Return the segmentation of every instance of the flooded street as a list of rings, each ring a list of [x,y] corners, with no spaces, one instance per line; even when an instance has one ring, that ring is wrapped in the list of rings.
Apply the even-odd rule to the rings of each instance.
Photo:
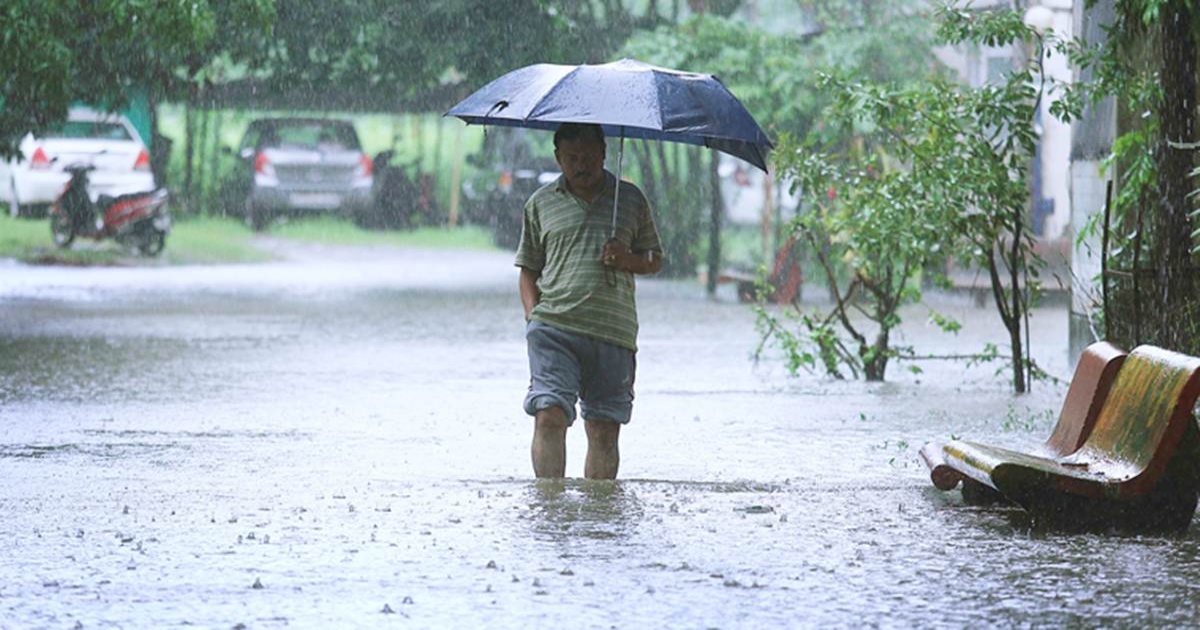
[[[0,260],[0,600],[0,627],[490,627],[744,628],[830,626],[1191,626],[1200,611],[1200,526],[1179,537],[1036,534],[1012,511],[963,507],[958,492],[936,492],[916,454],[923,442],[955,435],[1019,447],[1040,443],[1049,434],[1066,386],[1039,381],[1032,395],[1015,398],[995,365],[926,364],[921,375],[892,364],[888,383],[836,382],[815,374],[789,379],[778,360],[750,361],[757,339],[752,311],[728,298],[711,302],[696,282],[641,281],[639,374],[633,422],[623,430],[619,482],[583,482],[584,431],[569,433],[566,482],[534,482],[528,458],[532,421],[520,410],[528,375],[515,270],[508,253],[303,248],[285,262],[242,266],[83,269],[28,267]],[[944,312],[967,319],[957,338],[938,333],[919,310],[910,311],[899,341],[925,351],[974,351],[1005,337],[994,313],[946,298]],[[1052,375],[1068,378],[1066,308],[1049,306],[1032,315],[1034,356]]]

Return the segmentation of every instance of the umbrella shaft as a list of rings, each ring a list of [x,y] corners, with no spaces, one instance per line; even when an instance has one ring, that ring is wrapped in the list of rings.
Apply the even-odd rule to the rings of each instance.
[[[624,127],[622,127],[620,136],[618,153],[616,179],[615,185],[612,218],[612,229],[611,238],[616,238],[618,221],[618,206],[622,168],[624,140]]]

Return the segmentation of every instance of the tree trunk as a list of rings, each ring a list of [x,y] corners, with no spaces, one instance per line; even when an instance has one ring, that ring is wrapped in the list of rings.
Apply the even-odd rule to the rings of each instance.
[[[1017,298],[1016,287],[1011,287],[1011,296],[1005,293],[1000,276],[1000,270],[996,252],[1002,249],[1004,244],[1000,243],[992,246],[987,259],[987,268],[994,300],[999,314],[1010,337],[1014,393],[1023,393],[1027,391],[1024,366],[1024,354],[1021,343],[1021,331],[1020,302]],[[1019,212],[1015,228],[1019,231]],[[1012,303],[1005,300],[1009,297],[1013,297]]]
[[[1159,310],[1156,343],[1183,352],[1194,351],[1196,343],[1189,333],[1189,304],[1196,300],[1189,276],[1191,233],[1189,226],[1187,195],[1191,186],[1192,156],[1191,149],[1171,148],[1170,143],[1191,143],[1195,141],[1196,43],[1192,33],[1192,20],[1188,2],[1184,0],[1171,0],[1162,10],[1160,43],[1163,67],[1162,72],[1163,100],[1160,113],[1162,137],[1155,156],[1161,212],[1154,214],[1162,257],[1157,273]]]
[[[1022,244],[1024,237],[1024,226],[1023,222],[1024,208],[1014,212],[1014,226],[1009,260],[1011,301],[1009,313],[1011,317],[1005,322],[1010,335],[1011,352],[1014,392],[1018,394],[1026,393],[1029,387],[1025,354],[1022,339],[1022,325],[1026,304],[1022,294],[1027,289],[1022,283],[1026,261],[1025,254],[1022,250]]]
[[[445,121],[444,117],[437,117],[435,126],[433,161],[430,171],[433,179],[434,198],[442,196],[445,179],[442,174],[443,158],[442,152],[444,143],[445,125]]]
[[[192,201],[194,170],[195,146],[195,87],[190,87],[185,112],[185,168],[184,173],[183,196],[190,209],[190,205]]]
[[[865,379],[870,382],[881,382],[885,380],[886,369],[889,359],[889,343],[890,329],[881,327],[871,348],[869,360],[867,354],[863,355],[863,364]]]
[[[1010,336],[1013,383],[1013,391],[1019,394],[1028,392],[1028,383],[1026,379],[1026,360],[1021,331],[1021,321],[1020,317],[1014,317],[1008,328]],[[1014,303],[1019,296],[1014,289]]]
[[[207,196],[210,216],[215,214],[225,216],[225,210],[220,198],[220,183],[221,141],[224,118],[224,111],[215,108],[212,112],[213,118],[211,132],[211,148],[208,155],[207,178],[209,185]]]
[[[208,203],[208,184],[205,170],[206,170],[209,140],[209,124],[211,116],[211,110],[205,109],[199,112],[200,116],[199,127],[196,133],[198,145],[198,154],[194,157],[195,163],[195,173],[193,183],[193,201],[198,201],[204,205],[204,213],[211,216],[211,207]]]
[[[636,155],[642,180],[641,185],[643,192],[653,207],[661,208],[661,199],[658,193],[657,179],[653,166],[653,156],[647,140],[642,140],[637,146],[630,142],[629,147],[631,153]]]
[[[720,274],[721,256],[721,240],[723,209],[720,191],[719,159],[716,152],[710,152],[711,156],[709,162],[709,182],[711,190],[711,197],[709,231],[709,244],[707,262],[708,270],[707,274],[706,289],[709,296],[715,295],[718,278]]]

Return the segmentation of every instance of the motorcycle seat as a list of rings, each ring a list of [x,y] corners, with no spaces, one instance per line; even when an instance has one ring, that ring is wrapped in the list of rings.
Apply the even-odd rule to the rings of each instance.
[[[144,200],[152,202],[156,202],[166,197],[167,191],[161,188],[149,191],[142,191],[122,194],[117,196],[103,194],[98,197],[97,204],[101,209],[107,209],[118,203],[126,202],[132,200]]]

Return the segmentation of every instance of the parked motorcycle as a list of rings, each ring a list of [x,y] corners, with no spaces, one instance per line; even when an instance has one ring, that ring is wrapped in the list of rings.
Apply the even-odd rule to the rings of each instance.
[[[163,250],[171,222],[166,206],[169,194],[165,188],[119,195],[115,197],[103,195],[93,202],[88,191],[89,183],[88,172],[95,168],[90,165],[75,165],[64,168],[72,177],[50,210],[51,229],[55,244],[61,248],[68,248],[78,236],[99,240],[112,237],[125,246],[133,246],[144,256],[156,256]]]
[[[402,166],[390,163],[396,154],[392,149],[378,154],[373,161],[373,203],[371,207],[359,209],[354,219],[360,227],[385,230],[412,229],[422,226],[432,226],[445,224],[447,218],[437,204],[434,192],[434,183],[430,174],[420,172],[419,165]],[[416,177],[410,177],[408,173],[416,173]]]

